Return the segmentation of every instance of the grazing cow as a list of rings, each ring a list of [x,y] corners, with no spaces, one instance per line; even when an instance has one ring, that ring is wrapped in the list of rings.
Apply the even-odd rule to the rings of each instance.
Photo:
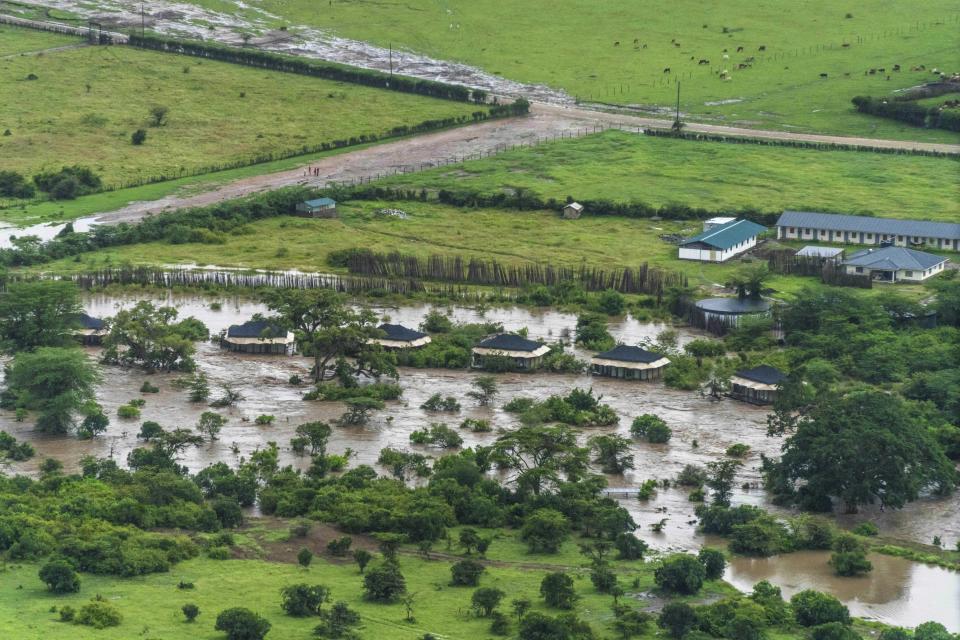
[[[819,76],[821,78],[828,78],[828,74],[826,73],[820,73]]]
[[[681,48],[681,43],[677,42],[676,43],[675,41],[674,46],[679,48],[680,46]]]
[[[701,59],[698,61],[698,65],[709,65],[710,63],[710,61],[706,59]]]
[[[751,65],[746,63],[739,63],[738,65],[738,69],[746,69],[751,67]]]
[[[638,44],[638,38],[635,38],[633,42],[634,44]]]
[[[879,67],[878,72],[883,73],[885,73],[885,68],[880,68]]]
[[[671,69],[668,67],[666,68],[664,68],[663,71],[664,74],[668,74],[671,73]]]
[[[616,47],[620,46],[620,42],[619,41],[615,41],[614,44],[615,48]]]
[[[871,75],[875,75],[876,73],[876,69],[874,68],[870,68],[868,72]]]
[[[642,45],[642,49],[647,49],[647,44],[645,43],[643,44]]]
[[[849,48],[850,46],[850,44],[848,43],[842,43],[842,47],[845,48]]]
[[[894,72],[898,72],[901,70],[901,66],[899,64],[895,64],[892,68]]]
[[[743,52],[744,48],[743,46],[738,46],[737,48],[737,52]]]
[[[845,72],[844,75],[845,77],[849,77],[850,75],[850,73],[849,72]]]
[[[760,51],[764,51],[766,50],[766,46],[764,45],[760,45],[758,49]]]

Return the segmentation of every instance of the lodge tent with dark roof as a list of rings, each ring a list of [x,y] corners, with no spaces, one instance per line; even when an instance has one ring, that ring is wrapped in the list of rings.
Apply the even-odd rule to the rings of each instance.
[[[251,320],[245,323],[237,325],[232,325],[221,335],[220,346],[231,351],[254,354],[276,354],[285,355],[290,354],[294,351],[295,339],[294,334],[274,323],[264,320]]]
[[[495,335],[483,340],[472,349],[473,367],[484,368],[489,358],[512,358],[515,369],[526,370],[538,368],[542,363],[543,357],[551,350],[545,344],[514,334],[504,334]]]
[[[400,349],[419,348],[431,343],[431,338],[428,334],[408,328],[402,325],[385,323],[380,325],[378,329],[383,332],[383,336],[371,339],[370,342],[378,344],[387,349]]]
[[[776,399],[780,384],[786,379],[786,375],[774,367],[766,365],[761,365],[754,368],[737,371],[731,378],[731,386],[730,397],[755,404],[772,404]]]
[[[657,379],[661,377],[663,369],[670,363],[669,359],[660,354],[646,350],[640,347],[621,344],[607,351],[595,355],[591,360],[591,370],[594,375],[636,380],[644,380]]]

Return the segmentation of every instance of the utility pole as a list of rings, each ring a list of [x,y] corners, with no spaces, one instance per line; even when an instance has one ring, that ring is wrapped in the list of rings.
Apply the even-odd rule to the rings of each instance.
[[[390,75],[392,78],[393,72],[392,51],[392,41],[389,45],[389,57]]]
[[[672,128],[675,132],[679,132],[683,125],[680,119],[680,88],[681,84],[679,80],[677,83],[677,95],[675,115],[675,119],[673,123]]]
[[[145,32],[145,19],[144,4],[145,3],[141,2],[141,37],[143,37]]]

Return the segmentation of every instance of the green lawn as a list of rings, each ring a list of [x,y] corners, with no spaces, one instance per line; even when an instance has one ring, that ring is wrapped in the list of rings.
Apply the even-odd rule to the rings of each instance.
[[[47,32],[18,28],[3,24],[0,28],[0,58],[25,53],[38,52],[50,48],[82,43],[84,41],[79,38]]]
[[[617,201],[642,201],[656,206],[673,203],[708,209],[737,209],[749,207],[764,211],[791,209],[955,221],[960,219],[960,198],[955,184],[960,167],[958,159],[809,149],[656,138],[617,131],[610,131],[574,140],[562,140],[467,163],[389,179],[385,182],[417,187],[478,190],[489,194],[506,188],[525,187],[543,198],[607,199]]]
[[[699,221],[656,221],[615,217],[585,217],[575,221],[564,220],[554,212],[458,208],[432,203],[408,202],[352,202],[338,204],[339,218],[326,220],[279,217],[248,224],[239,234],[231,234],[223,245],[151,243],[110,248],[32,268],[40,271],[62,273],[90,272],[110,266],[194,264],[244,268],[289,269],[328,272],[344,271],[327,265],[328,253],[342,249],[359,248],[419,255],[459,255],[467,258],[494,259],[504,264],[545,263],[575,267],[581,264],[610,269],[639,266],[643,262],[686,273],[691,285],[707,287],[727,282],[730,275],[743,265],[739,259],[723,264],[709,264],[677,259],[677,247],[658,238],[663,233],[693,235],[703,224]],[[792,276],[774,276],[767,285],[788,298],[805,286],[819,286],[818,279]],[[400,208],[411,216],[405,220],[375,214],[380,208]],[[926,290],[920,286],[903,286],[896,290],[918,298]]]
[[[17,170],[27,175],[77,162],[95,169],[109,186],[158,175],[173,175],[272,152],[281,152],[365,134],[381,134],[395,126],[472,113],[471,105],[295,75],[262,71],[246,67],[124,47],[90,47],[39,56],[0,59],[0,129],[10,129],[12,135],[0,137],[0,169]],[[157,127],[149,126],[149,110],[158,104],[169,108],[168,124]],[[129,135],[140,127],[149,132],[145,145],[132,146]]]
[[[960,16],[954,0],[869,0],[845,5],[826,0],[810,0],[800,3],[757,3],[750,0],[681,0],[667,4],[626,0],[535,0],[507,3],[494,0],[412,0],[408,2],[374,3],[340,0],[324,4],[305,0],[264,0],[251,9],[231,0],[191,0],[208,8],[242,14],[273,27],[305,25],[329,28],[339,35],[474,65],[513,80],[546,84],[583,99],[644,107],[673,107],[681,81],[681,108],[696,118],[752,126],[924,140],[958,141],[957,133],[929,131],[854,113],[849,100],[858,94],[880,95],[931,80],[934,67],[952,72],[960,66],[960,49],[955,45]],[[264,17],[260,9],[279,17],[275,21]],[[926,72],[910,72],[911,67],[925,65]],[[869,69],[886,68],[886,73],[867,74]],[[729,71],[728,79],[720,79],[722,70]]]

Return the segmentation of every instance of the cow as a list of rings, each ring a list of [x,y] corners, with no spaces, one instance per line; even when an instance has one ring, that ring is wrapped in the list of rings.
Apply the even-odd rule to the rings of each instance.
[[[878,71],[880,73],[885,73],[885,68],[879,68]]]
[[[899,64],[895,64],[892,69],[893,69],[894,72],[898,72],[901,70],[901,66]]]
[[[620,42],[619,41],[615,41],[614,44],[615,47],[619,47],[620,46]]]
[[[826,73],[820,73],[819,76],[820,78],[824,78],[824,79],[828,78],[828,74]]]
[[[701,59],[698,61],[698,65],[709,65],[710,63],[710,61],[706,59]]]
[[[766,46],[764,45],[760,45],[758,49],[760,51],[764,51],[766,50]]]
[[[751,65],[746,63],[739,63],[738,65],[738,69],[746,69],[751,67]]]
[[[743,52],[744,48],[743,46],[739,46],[738,45],[737,50],[738,53]]]
[[[848,43],[842,43],[841,47],[842,46],[844,48],[849,48],[851,45]]]
[[[664,74],[668,74],[671,73],[671,69],[668,67],[666,68],[664,68],[663,71]]]
[[[874,68],[870,68],[868,72],[870,76],[871,75],[875,75],[876,73],[876,69]]]

